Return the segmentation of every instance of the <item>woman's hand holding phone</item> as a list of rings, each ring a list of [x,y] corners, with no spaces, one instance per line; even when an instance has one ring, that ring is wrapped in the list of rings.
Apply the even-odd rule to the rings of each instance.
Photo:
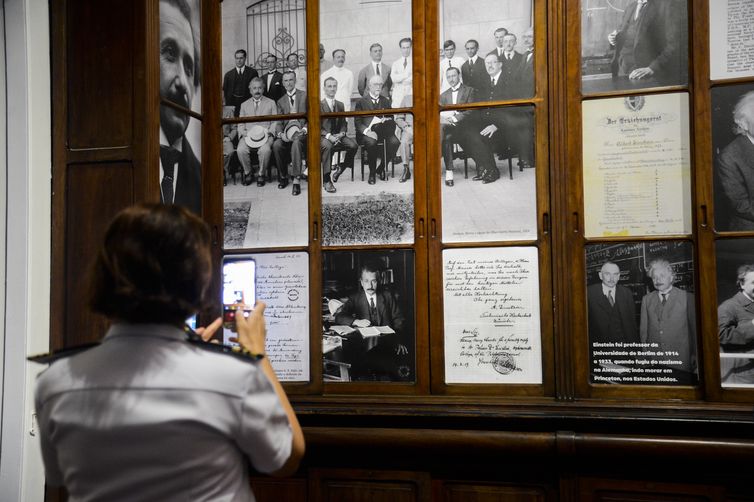
[[[257,355],[265,354],[266,326],[264,316],[264,312],[266,305],[263,301],[258,301],[249,316],[239,315],[235,316],[236,331],[237,335],[236,339],[231,341],[236,341],[245,349],[251,353]],[[242,309],[243,305],[237,304],[237,311]]]

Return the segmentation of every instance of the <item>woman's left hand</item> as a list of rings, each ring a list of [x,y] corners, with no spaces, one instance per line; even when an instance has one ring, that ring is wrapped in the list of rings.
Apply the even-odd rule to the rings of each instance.
[[[223,322],[221,317],[219,317],[206,327],[201,327],[196,329],[196,333],[201,336],[202,340],[206,342],[218,343],[220,342],[216,340],[212,340],[213,336],[217,330],[221,327]]]

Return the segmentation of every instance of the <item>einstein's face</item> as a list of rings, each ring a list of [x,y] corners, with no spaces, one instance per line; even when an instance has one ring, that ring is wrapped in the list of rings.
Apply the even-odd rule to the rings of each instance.
[[[170,101],[186,108],[191,108],[194,92],[196,66],[193,36],[189,21],[177,7],[166,2],[160,2],[160,90],[161,96]],[[183,135],[188,125],[189,115],[167,107],[161,107],[160,115],[161,119],[160,124],[166,134],[171,141]]]
[[[741,290],[747,295],[751,298],[754,298],[754,272],[748,272],[744,277],[741,283]]]
[[[653,282],[655,289],[661,292],[669,290],[673,283],[673,272],[665,267],[658,267],[652,271],[652,275],[651,278]]]
[[[360,282],[362,289],[370,296],[376,293],[378,285],[377,273],[364,270],[361,275]]]

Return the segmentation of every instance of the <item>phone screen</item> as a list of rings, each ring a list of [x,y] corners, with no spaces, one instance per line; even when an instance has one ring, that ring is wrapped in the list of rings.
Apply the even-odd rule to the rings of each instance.
[[[247,257],[226,257],[223,261],[223,280],[222,297],[224,326],[228,329],[234,329],[236,304],[243,304],[244,315],[248,316],[256,301],[256,276],[255,261]]]

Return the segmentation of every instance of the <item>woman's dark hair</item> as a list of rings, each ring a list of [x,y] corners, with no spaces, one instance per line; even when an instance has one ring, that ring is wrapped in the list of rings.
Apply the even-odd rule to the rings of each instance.
[[[167,323],[180,325],[191,315],[204,306],[205,294],[211,278],[210,234],[206,223],[181,206],[157,204],[139,204],[122,210],[112,221],[106,232],[104,241],[94,264],[91,285],[90,306],[92,310],[113,319],[134,323]]]

